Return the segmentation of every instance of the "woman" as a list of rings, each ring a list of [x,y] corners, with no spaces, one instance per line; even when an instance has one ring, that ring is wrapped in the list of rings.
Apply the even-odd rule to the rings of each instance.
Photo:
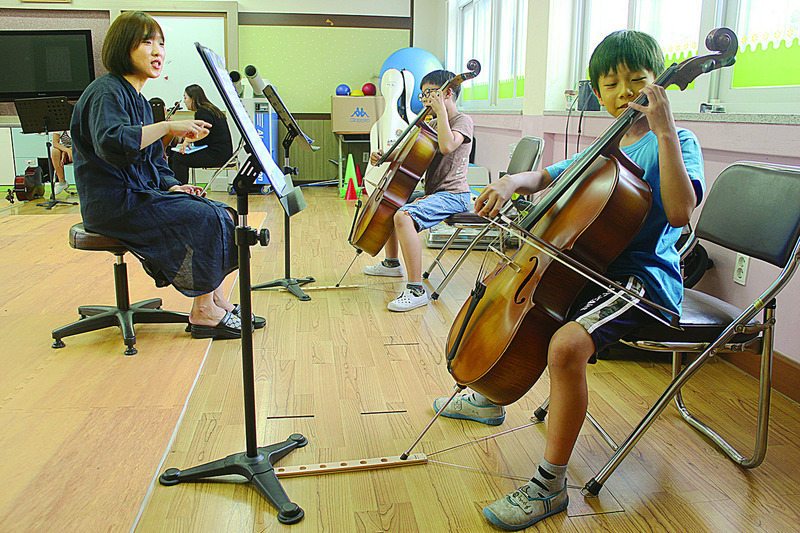
[[[186,87],[184,95],[184,102],[187,109],[195,112],[195,119],[204,121],[212,125],[207,134],[198,135],[195,139],[185,137],[179,147],[169,155],[169,164],[177,179],[185,185],[189,181],[189,168],[210,167],[221,167],[232,157],[232,146],[231,135],[224,114],[213,104],[209,101],[201,87],[196,84]],[[195,147],[205,147],[199,150],[185,153],[190,143]]]
[[[125,12],[113,22],[103,43],[102,60],[109,73],[95,80],[84,92],[76,105],[71,124],[76,185],[81,198],[81,212],[86,229],[121,240],[141,261],[147,273],[154,278],[157,286],[173,285],[179,292],[194,299],[189,318],[193,338],[237,338],[241,336],[241,309],[231,304],[222,294],[222,282],[227,275],[237,268],[237,252],[234,243],[234,211],[224,204],[200,197],[201,188],[177,182],[164,159],[160,138],[169,133],[193,140],[207,133],[210,124],[202,120],[165,121],[153,124],[151,105],[140,93],[146,80],[160,76],[165,60],[163,32],[155,20],[143,12]]]
[[[53,133],[53,144],[51,152],[51,159],[57,180],[55,184],[55,194],[57,195],[68,189],[68,184],[65,178],[65,165],[73,162],[72,151],[72,142],[68,130],[60,133]]]

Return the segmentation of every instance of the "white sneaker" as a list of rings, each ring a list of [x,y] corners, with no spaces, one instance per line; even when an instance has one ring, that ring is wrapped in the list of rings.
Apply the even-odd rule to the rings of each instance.
[[[397,298],[388,304],[388,309],[397,312],[404,312],[418,308],[427,304],[429,300],[428,294],[424,292],[419,296],[415,296],[407,287]]]
[[[61,182],[57,181],[55,184],[55,194],[57,195],[64,191],[68,188],[69,184],[65,182]]]
[[[401,265],[394,267],[388,267],[383,264],[383,260],[377,264],[364,267],[363,272],[368,275],[377,276],[399,277],[403,277],[403,269]]]

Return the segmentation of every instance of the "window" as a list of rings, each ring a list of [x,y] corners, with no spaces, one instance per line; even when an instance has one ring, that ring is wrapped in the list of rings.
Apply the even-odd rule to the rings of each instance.
[[[447,68],[457,74],[464,72],[468,61],[475,57],[481,64],[481,72],[478,77],[464,83],[462,87],[461,104],[466,109],[502,108],[521,109],[524,93],[525,77],[526,24],[529,0],[450,0],[451,33],[448,42]]]
[[[740,41],[735,65],[698,78],[684,91],[670,90],[670,99],[674,111],[697,112],[702,102],[719,101],[730,112],[768,112],[797,113],[800,108],[800,60],[800,3],[796,0],[649,0],[574,0],[579,30],[576,70],[571,79],[586,79],[590,54],[603,37],[613,31],[625,28],[635,29],[649,33],[661,44],[667,64],[678,63],[699,53],[707,53],[704,45],[705,37],[712,29],[722,26],[733,28]]]
[[[726,26],[734,28],[739,39],[739,49],[734,67],[720,74],[718,98],[726,107],[728,112],[755,112],[796,113],[800,112],[800,62],[800,3],[796,0],[772,0],[768,2],[749,0],[728,0],[730,5],[727,10]]]

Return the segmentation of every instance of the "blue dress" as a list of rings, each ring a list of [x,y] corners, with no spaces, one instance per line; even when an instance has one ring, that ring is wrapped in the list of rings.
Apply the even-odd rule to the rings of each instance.
[[[227,204],[180,192],[170,192],[168,188],[179,184],[164,160],[162,144],[158,141],[140,150],[142,127],[153,123],[152,110],[147,100],[123,77],[108,73],[97,79],[84,91],[73,112],[70,131],[73,139],[74,172],[84,226],[87,230],[115,238],[123,243],[141,260],[147,273],[154,278],[157,286],[172,285],[185,296],[194,297],[211,292],[220,285],[226,276],[238,267],[238,256],[234,241],[234,224],[227,212],[234,212]]]

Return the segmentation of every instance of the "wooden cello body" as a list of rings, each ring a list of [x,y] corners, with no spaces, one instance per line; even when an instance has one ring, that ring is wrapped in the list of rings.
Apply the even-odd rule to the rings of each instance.
[[[498,405],[506,405],[520,399],[539,378],[546,367],[548,346],[552,336],[565,322],[569,309],[588,280],[536,247],[526,244],[513,256],[513,265],[502,263],[484,279],[486,291],[471,316],[459,352],[450,364],[450,371],[456,381],[479,392]],[[652,198],[649,186],[641,178],[642,171],[625,158],[601,158],[596,169],[556,203],[532,229],[533,234],[548,242],[566,254],[597,271],[603,271],[619,255],[638,232],[650,208]],[[448,351],[452,348],[468,308],[466,303],[456,317],[448,338]]]
[[[350,241],[352,245],[374,256],[378,254],[390,237],[394,229],[392,218],[399,208],[405,205],[433,159],[438,149],[436,132],[423,122],[410,136],[373,191],[364,207],[361,216],[354,226]]]
[[[406,203],[433,159],[438,149],[438,145],[436,132],[424,122],[432,108],[426,107],[416,118],[378,162],[378,166],[382,165],[391,155],[393,159],[353,225],[349,239],[351,245],[374,256],[378,254],[394,231],[393,218],[398,209]],[[455,77],[442,87],[443,91],[457,86],[467,80],[476,77],[480,71],[480,63],[473,59],[468,62],[467,67],[471,71]]]
[[[509,262],[502,262],[480,283],[456,316],[447,341],[448,368],[457,383],[479,392],[498,405],[507,405],[519,399],[536,383],[546,367],[549,344],[553,335],[566,321],[570,308],[589,279],[580,271],[567,266],[571,260],[596,273],[603,272],[637,234],[649,211],[652,199],[649,186],[640,178],[644,174],[619,148],[620,141],[633,123],[643,117],[638,112],[628,107],[592,145],[564,171],[554,186],[521,225],[551,249],[525,243]],[[666,70],[653,82],[664,87],[676,83],[682,90],[700,74],[733,64],[739,40],[728,27],[711,31],[706,40],[706,47],[719,53],[691,58]],[[641,94],[635,101],[647,105],[647,97]]]

